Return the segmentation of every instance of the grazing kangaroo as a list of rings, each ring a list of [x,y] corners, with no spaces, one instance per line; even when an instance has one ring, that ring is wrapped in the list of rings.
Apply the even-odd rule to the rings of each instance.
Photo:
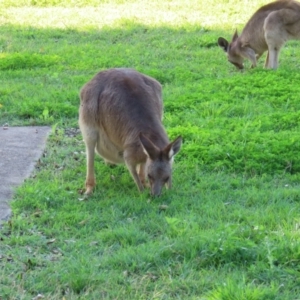
[[[235,32],[230,43],[224,38],[220,37],[218,40],[218,45],[227,53],[228,61],[235,65],[239,69],[243,69],[243,60],[248,59],[252,62],[252,67],[256,67],[256,62],[265,51],[268,51],[265,63],[265,68],[269,68],[276,69],[278,66],[278,61],[280,49],[284,45],[286,41],[300,39],[300,3],[292,0],[280,0],[268,4],[258,9],[250,19],[244,28],[240,36]]]
[[[86,194],[90,194],[95,186],[94,163],[95,150],[106,161],[114,164],[125,163],[131,174],[139,190],[142,191],[146,185],[146,174],[150,184],[151,194],[156,196],[160,195],[163,186],[171,187],[172,180],[171,175],[173,158],[180,150],[182,140],[180,136],[170,143],[168,137],[162,124],[163,108],[160,83],[154,79],[131,69],[111,69],[99,72],[82,88],[80,94],[81,102],[79,112],[79,123],[86,147],[87,166],[86,187]]]

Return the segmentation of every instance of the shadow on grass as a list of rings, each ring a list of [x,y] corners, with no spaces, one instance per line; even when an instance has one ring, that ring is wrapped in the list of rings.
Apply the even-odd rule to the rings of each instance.
[[[80,87],[99,70],[114,67],[133,67],[157,79],[163,84],[171,84],[194,73],[194,78],[198,77],[198,67],[202,64],[199,58],[202,52],[216,46],[217,34],[196,27],[194,31],[183,29],[176,30],[165,27],[152,28],[126,21],[120,28],[111,28],[107,27],[101,30],[78,31],[73,29],[44,29],[6,25],[1,26],[0,53],[0,72],[3,82],[0,88],[2,120],[12,123],[37,124],[54,123],[73,118],[77,116],[78,94]],[[42,116],[45,109],[49,111],[50,119],[46,119]],[[205,64],[209,63],[209,55],[205,55]],[[178,80],[176,74],[180,74]]]

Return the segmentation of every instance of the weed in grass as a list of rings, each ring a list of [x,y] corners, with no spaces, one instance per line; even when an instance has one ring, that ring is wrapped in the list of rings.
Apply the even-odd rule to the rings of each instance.
[[[227,281],[224,285],[219,287],[214,291],[208,294],[206,299],[211,300],[261,300],[265,299],[267,300],[276,299],[277,292],[275,288],[266,288],[262,286],[258,288],[252,287],[246,284],[242,286],[233,282]]]
[[[30,69],[38,67],[49,67],[50,65],[54,65],[58,64],[58,57],[54,56],[46,56],[34,54],[25,53],[21,54],[18,53],[14,54],[0,54],[0,70],[5,70],[26,69],[26,68]]]

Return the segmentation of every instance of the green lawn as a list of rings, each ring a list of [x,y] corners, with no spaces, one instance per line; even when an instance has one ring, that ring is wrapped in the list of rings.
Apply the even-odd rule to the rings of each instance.
[[[279,70],[263,70],[264,57],[260,60],[257,69],[249,69],[250,62],[244,72],[238,72],[227,61],[223,51],[217,45],[218,36],[230,38],[236,28],[240,31],[255,9],[268,1],[241,1],[233,0],[211,1],[195,0],[187,1],[63,0],[1,0],[0,9],[0,125],[51,125],[53,129],[44,154],[32,177],[17,189],[12,205],[14,216],[0,231],[0,299],[33,299],[40,294],[46,299],[172,299],[229,300],[298,300],[300,293],[300,157],[300,100],[300,42],[291,41],[282,49]],[[97,71],[113,67],[132,67],[159,80],[163,84],[164,124],[171,140],[179,135],[183,135],[182,151],[175,157],[173,189],[156,198],[151,198],[148,191],[139,193],[125,166],[108,167],[99,157],[96,161],[97,185],[93,195],[86,200],[82,194],[85,178],[85,161],[84,144],[80,134],[70,134],[78,125],[79,90]]]

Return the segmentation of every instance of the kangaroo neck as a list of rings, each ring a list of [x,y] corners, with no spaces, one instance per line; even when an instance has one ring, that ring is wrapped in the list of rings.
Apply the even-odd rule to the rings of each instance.
[[[166,147],[169,143],[169,140],[167,135],[163,127],[161,127],[161,128],[154,130],[142,132],[145,136],[149,138],[158,148],[162,149]]]

